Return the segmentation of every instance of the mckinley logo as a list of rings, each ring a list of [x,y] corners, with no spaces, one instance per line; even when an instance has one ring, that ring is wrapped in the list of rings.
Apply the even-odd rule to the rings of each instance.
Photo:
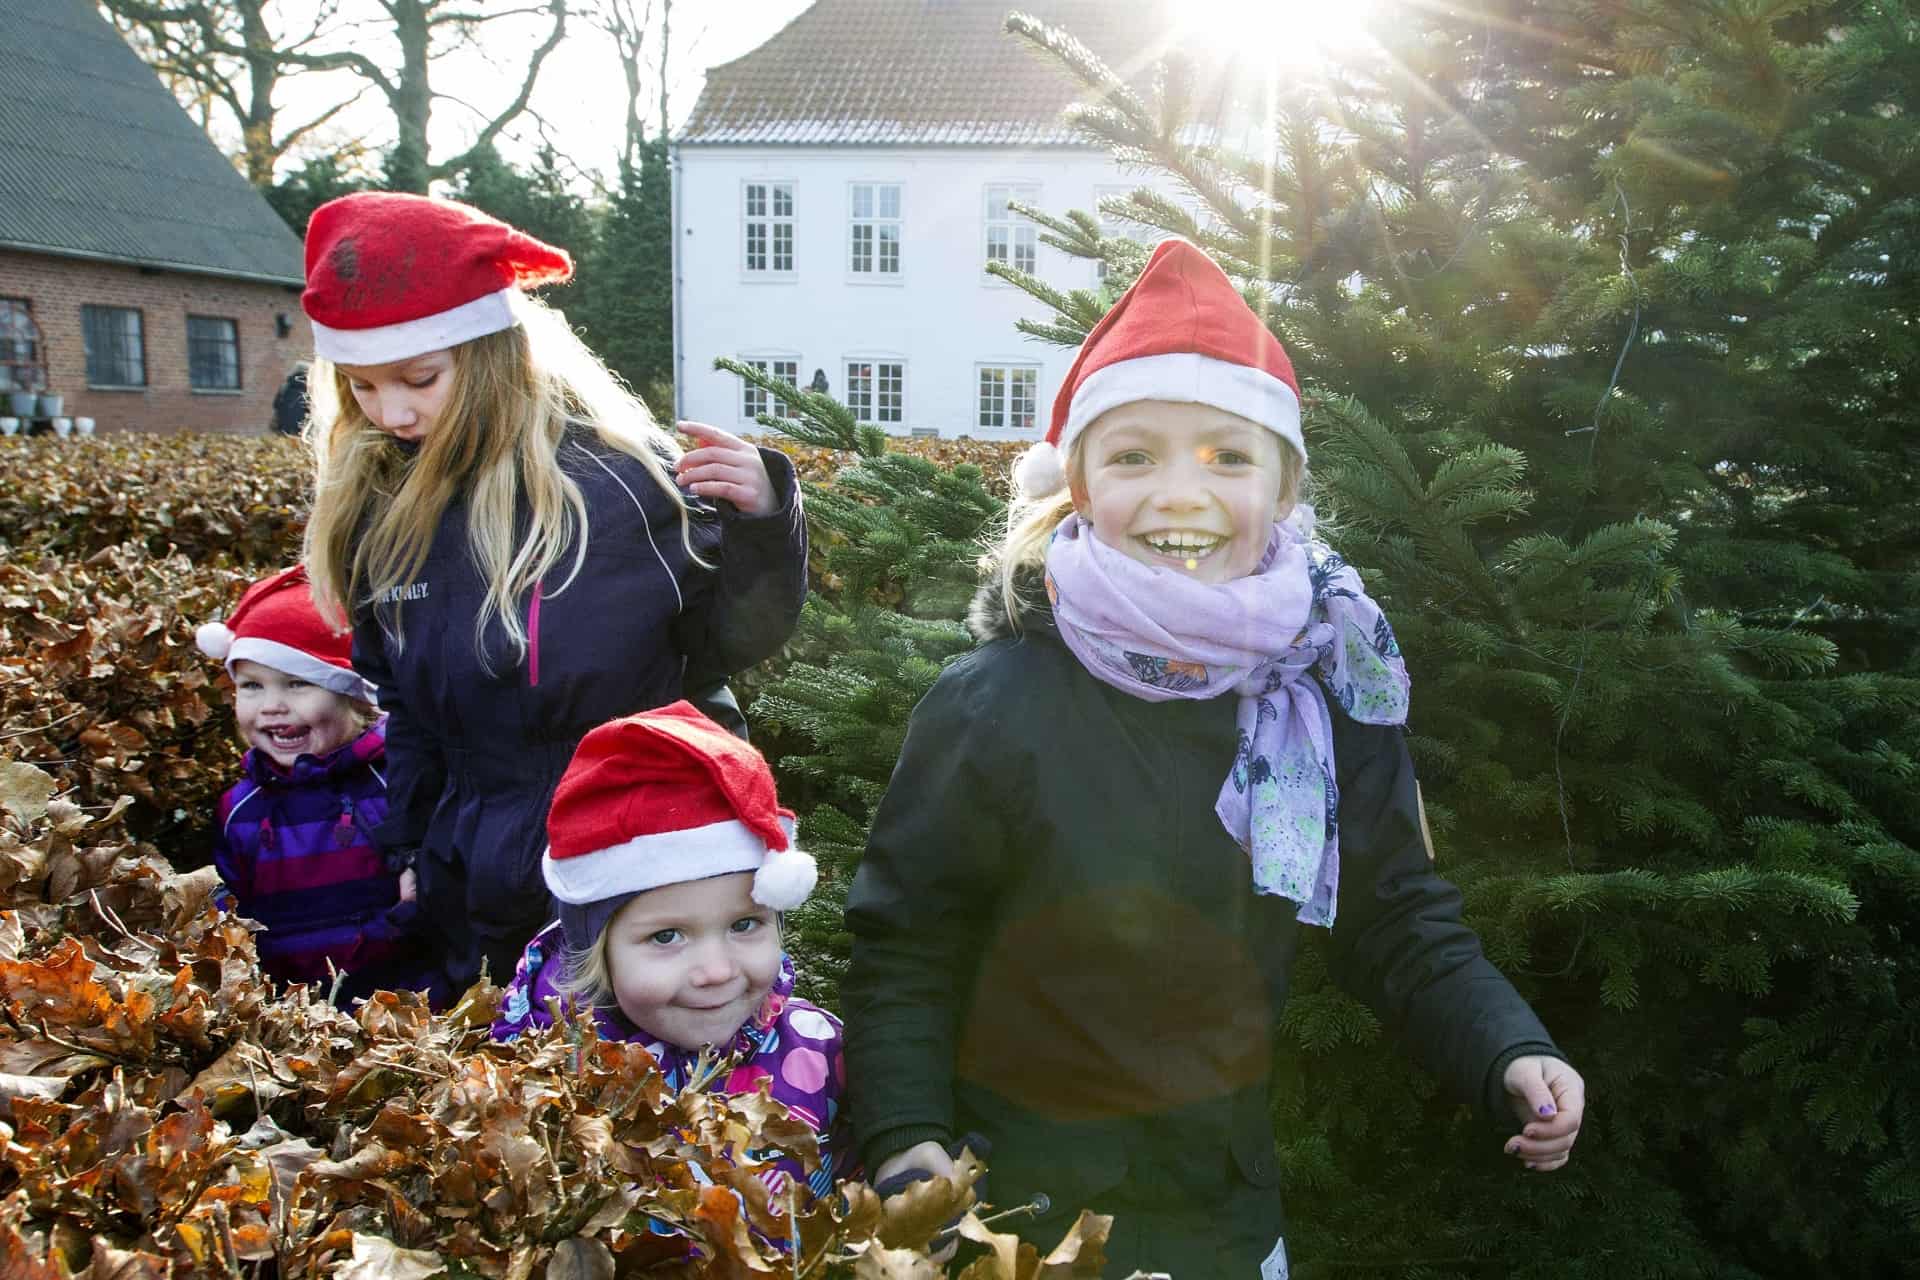
[[[375,602],[381,604],[390,604],[427,598],[429,594],[429,582],[417,582],[401,586],[391,587],[375,595]]]

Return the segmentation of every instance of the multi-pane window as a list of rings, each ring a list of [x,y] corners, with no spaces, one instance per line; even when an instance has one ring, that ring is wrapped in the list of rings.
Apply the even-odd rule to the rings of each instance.
[[[1032,205],[1038,202],[1039,194],[1037,186],[1022,184],[1000,184],[987,186],[985,198],[986,256],[988,262],[1004,262],[1023,272],[1034,272],[1037,262],[1037,227],[1032,221],[1010,210],[1009,201]]]
[[[745,269],[750,272],[790,273],[794,271],[794,223],[795,205],[793,182],[750,182],[744,185]]]
[[[760,387],[743,382],[742,418],[753,422],[759,414],[770,412],[775,417],[786,417],[791,414],[786,401],[771,396]],[[764,358],[743,358],[743,363],[761,372],[797,385],[798,359]]]
[[[1031,431],[1036,424],[1038,368],[1034,366],[983,366],[979,368],[977,424],[980,428],[1006,428]]]
[[[202,390],[235,390],[241,387],[237,322],[230,318],[188,315],[187,322],[190,386]]]
[[[896,276],[901,272],[902,199],[899,184],[860,184],[850,187],[850,242],[849,270],[857,275]]]
[[[89,384],[97,386],[142,386],[146,384],[142,316],[138,309],[90,305],[83,305],[82,312],[86,370]]]
[[[903,363],[859,360],[849,360],[846,364],[846,403],[858,422],[881,424],[900,424],[903,420],[904,396],[904,367]]]
[[[0,390],[37,390],[45,385],[39,330],[32,317],[28,299],[0,297]]]

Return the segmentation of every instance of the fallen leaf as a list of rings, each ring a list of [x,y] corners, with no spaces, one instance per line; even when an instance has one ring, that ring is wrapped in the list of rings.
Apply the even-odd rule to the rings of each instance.
[[[30,764],[8,761],[0,764],[0,807],[26,822],[34,822],[45,816],[50,798],[59,788],[55,779],[43,770]]]
[[[448,1270],[440,1254],[426,1250],[408,1250],[383,1237],[355,1232],[352,1238],[351,1259],[334,1273],[334,1280],[427,1280]]]

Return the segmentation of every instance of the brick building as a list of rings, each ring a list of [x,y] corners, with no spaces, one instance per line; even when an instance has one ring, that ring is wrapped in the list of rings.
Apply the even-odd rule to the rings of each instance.
[[[100,430],[261,432],[271,423],[273,397],[290,368],[311,351],[311,332],[298,303],[303,274],[300,242],[88,0],[0,0],[0,414],[9,414],[6,392],[26,389],[60,394],[64,416],[94,418]]]

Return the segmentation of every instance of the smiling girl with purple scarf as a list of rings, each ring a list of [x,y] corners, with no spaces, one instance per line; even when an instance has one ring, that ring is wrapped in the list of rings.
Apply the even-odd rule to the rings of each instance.
[[[1311,534],[1310,512],[1297,503],[1305,462],[1297,385],[1288,357],[1220,270],[1188,242],[1170,240],[1087,339],[1059,393],[1048,438],[1021,462],[1008,530],[971,619],[982,646],[947,669],[917,708],[847,904],[854,957],[842,986],[856,1141],[877,1182],[912,1168],[945,1173],[949,1140],[975,1130],[992,1140],[992,1199],[1009,1206],[1043,1191],[1054,1207],[1018,1229],[1041,1240],[1084,1206],[1116,1216],[1108,1269],[1280,1277],[1289,1273],[1268,1092],[1272,1037],[1302,930],[1324,930],[1331,969],[1421,1063],[1503,1128],[1504,1149],[1531,1170],[1565,1163],[1584,1114],[1584,1084],[1460,918],[1459,892],[1434,873],[1404,734],[1411,685],[1391,627],[1353,569]]]

